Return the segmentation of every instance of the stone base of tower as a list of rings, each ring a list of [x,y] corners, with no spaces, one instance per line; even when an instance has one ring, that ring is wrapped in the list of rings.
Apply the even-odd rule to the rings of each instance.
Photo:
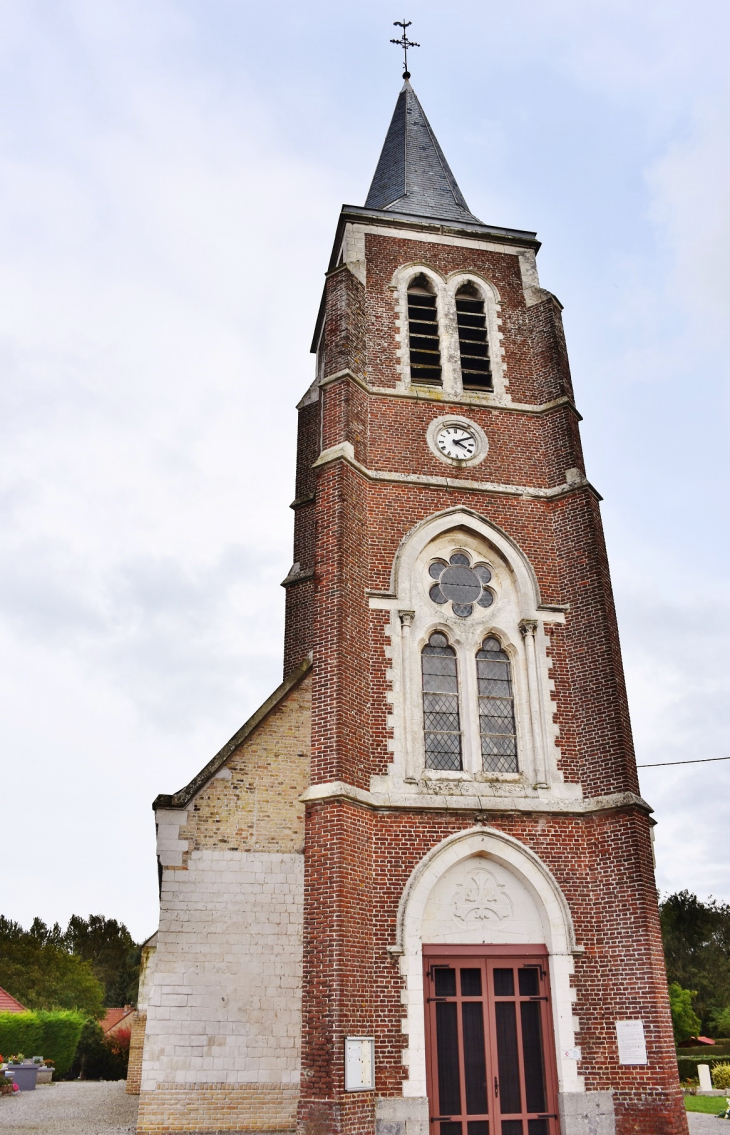
[[[223,1083],[185,1086],[161,1083],[155,1091],[141,1092],[138,1118],[137,1135],[204,1135],[216,1135],[220,1132],[288,1133],[294,1130],[299,1092],[297,1087],[284,1087],[277,1085],[231,1085]]]

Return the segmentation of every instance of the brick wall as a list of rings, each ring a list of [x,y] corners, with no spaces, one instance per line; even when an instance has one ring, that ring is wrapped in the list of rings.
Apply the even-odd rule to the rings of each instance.
[[[197,1085],[184,1089],[174,1084],[161,1084],[156,1092],[141,1093],[137,1132],[141,1135],[166,1135],[173,1132],[182,1135],[197,1135],[220,1132],[278,1132],[289,1131],[294,1127],[298,1094],[297,1088],[268,1087],[264,1085],[230,1086],[225,1084]]]
[[[508,832],[547,863],[569,903],[581,952],[575,959],[577,1040],[584,1053],[579,1067],[589,1093],[614,1089],[618,1131],[673,1135],[686,1132],[665,990],[666,985],[651,857],[649,819],[639,808],[628,808],[587,817],[480,814],[479,823]],[[302,1115],[313,1100],[329,1098],[336,1112],[344,1097],[343,1039],[347,1035],[374,1035],[376,1046],[376,1096],[400,1096],[409,1073],[402,1059],[409,1040],[403,1033],[403,980],[388,947],[395,943],[398,906],[411,871],[428,851],[452,833],[475,826],[476,814],[378,812],[342,802],[310,806],[305,885],[305,918]],[[639,1017],[644,1020],[649,1058],[647,1067],[619,1066],[614,1021]],[[368,1109],[373,1100],[348,1102],[348,1106]]]
[[[421,521],[457,506],[472,511],[500,529],[519,547],[534,569],[543,603],[561,606],[565,621],[538,613],[549,627],[552,691],[562,774],[589,799],[638,791],[627,699],[598,495],[587,485],[560,310],[554,297],[533,287],[528,298],[516,251],[415,235],[366,233],[366,286],[343,266],[328,279],[322,351],[324,383],[319,392],[323,451],[348,443],[360,469],[343,459],[317,464],[313,520],[312,642],[314,663],[312,703],[312,783],[342,781],[367,793],[373,776],[387,775],[391,727],[389,614],[371,607],[372,594],[389,596],[394,559],[403,541]],[[411,811],[402,803],[378,810],[334,799],[308,805],[306,825],[301,1125],[318,1124],[323,1131],[372,1132],[373,1098],[343,1093],[342,1040],[347,1033],[376,1036],[376,1095],[398,1098],[406,1080],[402,976],[387,949],[394,941],[397,907],[411,870],[441,839],[476,822],[477,814],[444,809]],[[617,1132],[684,1135],[686,1123],[677,1084],[646,812],[641,804],[586,815],[532,814],[524,800],[512,812],[483,810],[478,819],[508,832],[537,854],[557,879],[570,905],[583,953],[576,957],[574,980],[584,1082],[587,1092],[614,1092]],[[498,291],[508,404],[483,395],[453,398],[438,390],[404,391],[397,352],[404,347],[391,283],[403,264],[424,264],[439,273],[472,272],[491,281]],[[490,443],[487,458],[477,466],[447,467],[429,449],[425,436],[430,421],[452,412],[481,425]],[[650,1054],[648,1068],[619,1066],[614,1021],[636,1017],[644,1020]]]
[[[210,779],[187,808],[187,824],[179,829],[179,838],[188,841],[188,852],[208,850],[259,852],[302,852],[304,844],[304,808],[298,799],[309,784],[311,677],[308,676],[273,710],[262,724],[232,753],[216,776]]]
[[[139,1094],[141,1086],[141,1075],[146,1022],[146,1013],[136,1012],[134,1016],[131,1027],[128,1069],[126,1083],[126,1092],[130,1094]]]

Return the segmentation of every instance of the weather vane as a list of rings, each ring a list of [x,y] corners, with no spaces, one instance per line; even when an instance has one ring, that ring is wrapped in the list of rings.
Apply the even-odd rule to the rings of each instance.
[[[421,46],[420,44],[409,40],[406,33],[407,27],[411,26],[411,21],[406,21],[404,17],[404,21],[394,21],[394,26],[398,26],[402,28],[402,36],[397,39],[392,39],[390,42],[403,48],[404,54],[404,69],[403,78],[406,80],[410,79],[410,72],[408,71],[407,52],[409,48]]]

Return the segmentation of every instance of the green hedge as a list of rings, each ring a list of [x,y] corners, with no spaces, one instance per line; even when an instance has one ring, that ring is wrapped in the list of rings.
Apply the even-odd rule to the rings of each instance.
[[[0,1013],[0,1052],[6,1058],[17,1053],[22,1053],[27,1057],[38,1055],[54,1060],[57,1076],[63,1076],[71,1065],[86,1017],[82,1013],[71,1010],[46,1011],[39,1010],[19,1013]]]
[[[722,1054],[712,1055],[708,1054],[701,1056],[678,1056],[678,1060],[679,1076],[681,1081],[685,1081],[698,1078],[697,1067],[698,1064],[709,1064],[711,1069],[715,1064],[728,1062],[728,1056]]]

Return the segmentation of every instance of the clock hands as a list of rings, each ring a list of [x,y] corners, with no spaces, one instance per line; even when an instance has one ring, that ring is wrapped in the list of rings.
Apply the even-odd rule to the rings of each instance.
[[[450,426],[441,430],[436,439],[439,448],[443,454],[453,460],[457,460],[460,456],[465,460],[473,457],[477,447],[477,441],[470,431],[458,426]],[[457,450],[461,450],[461,455]]]

